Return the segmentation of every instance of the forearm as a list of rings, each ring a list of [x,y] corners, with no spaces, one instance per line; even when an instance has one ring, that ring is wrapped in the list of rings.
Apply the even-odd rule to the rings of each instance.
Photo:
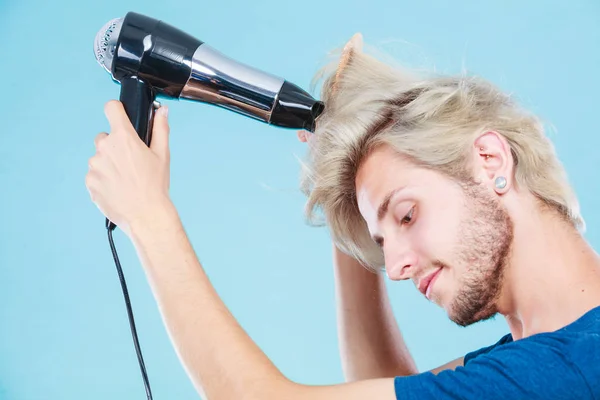
[[[417,373],[415,363],[406,346],[393,314],[382,275],[373,273],[367,270],[351,257],[334,247],[334,259],[337,305],[338,330],[340,349],[344,372],[347,381],[409,375]]]
[[[207,399],[224,399],[245,398],[254,390],[262,390],[285,381],[280,373],[265,355],[247,335],[232,316],[213,288],[201,266],[172,204],[167,204],[155,213],[153,221],[141,221],[132,226],[132,239],[143,265],[168,332],[182,363],[197,389],[205,394]]]
[[[210,400],[231,399],[266,400],[355,400],[367,398],[390,400],[395,398],[393,379],[379,379],[332,386],[310,386],[297,384],[286,379],[237,323],[217,294],[208,279],[187,237],[174,207],[169,203],[153,213],[153,219],[131,224],[131,237],[144,268],[168,332],[180,359],[197,390]]]

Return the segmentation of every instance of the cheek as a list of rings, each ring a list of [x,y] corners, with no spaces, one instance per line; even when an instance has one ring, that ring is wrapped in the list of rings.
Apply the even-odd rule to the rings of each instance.
[[[416,243],[420,244],[425,252],[429,255],[431,261],[439,261],[451,264],[454,260],[454,253],[460,238],[457,237],[457,231],[451,218],[445,213],[441,212],[420,219],[418,224],[415,224],[415,229]]]

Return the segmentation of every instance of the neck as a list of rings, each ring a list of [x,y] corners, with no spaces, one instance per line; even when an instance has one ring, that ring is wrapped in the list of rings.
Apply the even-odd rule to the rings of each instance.
[[[598,256],[580,234],[565,221],[547,212],[529,212],[514,216],[514,239],[511,257],[505,273],[503,290],[498,305],[499,312],[505,316],[514,340],[530,336],[538,333],[555,331],[573,322],[593,308],[600,305],[600,260]]]

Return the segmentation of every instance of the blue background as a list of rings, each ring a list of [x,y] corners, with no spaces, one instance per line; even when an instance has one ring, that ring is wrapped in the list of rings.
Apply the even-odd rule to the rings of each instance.
[[[552,127],[551,135],[580,198],[591,244],[599,245],[598,181],[600,136],[598,126],[600,3],[596,0],[548,1],[322,1],[284,2],[276,0],[203,2],[195,1],[31,1],[0,0],[0,75],[2,79],[0,147],[1,218],[0,263],[0,398],[20,400],[141,399],[145,396],[120,287],[107,240],[103,217],[89,198],[84,180],[96,133],[109,129],[102,110],[105,102],[118,96],[119,88],[96,63],[92,49],[95,34],[106,21],[132,10],[165,20],[240,61],[284,77],[304,87],[332,49],[342,46],[357,30],[363,33],[367,44],[377,46],[404,63],[455,73],[464,67],[491,80],[516,95]],[[304,154],[304,145],[298,142],[294,131],[276,129],[212,106],[171,102],[172,197],[181,214],[191,240],[219,293],[250,335],[289,378],[308,384],[329,384],[343,381],[337,348],[333,278],[327,230],[305,226],[303,218],[303,196],[298,192],[299,158]],[[507,329],[502,318],[463,329],[452,325],[441,310],[428,303],[408,281],[389,285],[394,308],[404,334],[421,370],[432,368],[498,339]],[[173,350],[134,250],[125,236],[118,230],[115,239],[127,280],[154,399],[198,399]]]

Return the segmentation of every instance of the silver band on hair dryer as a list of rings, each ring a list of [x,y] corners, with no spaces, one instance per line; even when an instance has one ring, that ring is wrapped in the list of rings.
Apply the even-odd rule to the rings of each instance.
[[[191,75],[181,93],[180,98],[214,104],[269,123],[279,95],[285,80],[236,62],[204,43],[197,49],[192,58]]]

